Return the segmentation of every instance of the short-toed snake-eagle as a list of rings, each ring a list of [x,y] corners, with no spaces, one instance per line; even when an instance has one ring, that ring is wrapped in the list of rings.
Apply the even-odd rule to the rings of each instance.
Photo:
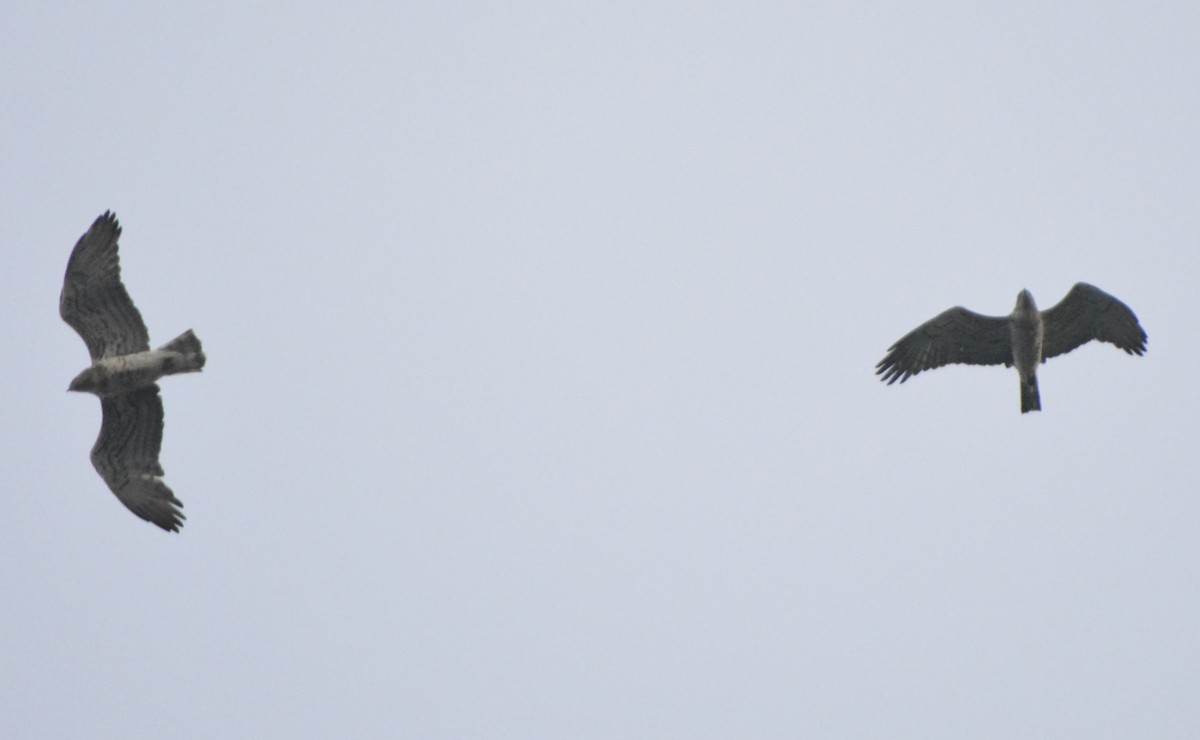
[[[93,363],[72,380],[68,390],[94,393],[102,403],[102,428],[90,455],[94,467],[120,501],[140,517],[168,531],[178,531],[184,518],[182,504],[162,480],[163,470],[158,460],[163,432],[163,409],[156,380],[165,375],[199,371],[206,363],[200,342],[190,330],[156,350],[150,350],[147,328],[119,278],[118,242],[122,230],[114,214],[106,211],[76,243],[69,259],[60,300],[60,315],[85,341]]]
[[[1048,359],[1068,352],[1094,339],[1113,344],[1129,354],[1143,355],[1147,337],[1132,310],[1118,299],[1091,285],[1081,282],[1076,284],[1058,304],[1045,311],[1038,311],[1031,294],[1025,289],[1018,294],[1014,311],[1008,317],[994,317],[978,314],[960,306],[949,309],[918,327],[895,343],[876,367],[876,373],[887,383],[902,382],[923,371],[954,363],[1015,366],[1019,374],[1022,413],[1041,409],[1036,373],[1037,366]]]

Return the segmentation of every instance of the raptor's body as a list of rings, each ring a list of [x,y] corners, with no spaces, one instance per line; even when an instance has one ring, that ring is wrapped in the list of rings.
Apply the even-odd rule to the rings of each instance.
[[[1017,369],[1020,383],[1022,413],[1041,409],[1036,373],[1038,366],[1050,358],[1066,353],[1092,340],[1111,343],[1130,354],[1142,355],[1145,351],[1147,337],[1132,310],[1118,299],[1087,283],[1077,283],[1059,303],[1045,311],[1039,311],[1031,294],[1026,289],[1019,292],[1013,312],[1007,317],[985,316],[959,306],[942,313],[918,327],[892,345],[884,359],[877,364],[876,372],[886,383],[903,382],[922,371],[954,363],[1013,366]]]
[[[60,315],[85,340],[93,363],[72,380],[68,390],[93,393],[101,398],[102,427],[90,455],[94,467],[120,501],[140,517],[172,532],[182,527],[181,503],[162,479],[163,471],[159,459],[163,428],[163,408],[156,381],[165,375],[199,371],[206,363],[200,342],[190,330],[158,349],[150,350],[147,329],[119,277],[118,242],[121,230],[114,214],[105,212],[78,241],[69,259],[60,300]]]

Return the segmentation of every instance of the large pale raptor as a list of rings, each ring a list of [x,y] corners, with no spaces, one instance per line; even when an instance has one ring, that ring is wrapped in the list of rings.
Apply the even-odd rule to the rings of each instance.
[[[1008,317],[995,317],[978,314],[960,306],[949,309],[918,327],[891,346],[885,358],[876,365],[876,372],[886,383],[903,382],[922,371],[954,363],[1015,366],[1019,375],[1022,413],[1041,409],[1036,372],[1038,365],[1053,357],[1066,353],[1092,340],[1111,343],[1129,354],[1142,355],[1146,349],[1147,336],[1131,309],[1115,297],[1088,283],[1076,283],[1058,304],[1045,311],[1038,310],[1031,294],[1025,289],[1018,294],[1014,311]]]
[[[93,363],[72,380],[68,390],[93,393],[100,398],[102,406],[101,430],[91,453],[92,464],[119,500],[138,516],[168,531],[178,531],[183,522],[182,504],[162,480],[164,472],[158,460],[163,432],[163,409],[156,380],[165,375],[199,371],[206,362],[200,343],[190,329],[156,350],[150,350],[147,328],[121,281],[118,254],[120,226],[114,214],[105,211],[78,241],[69,259],[60,300],[61,318],[81,335],[87,346]]]

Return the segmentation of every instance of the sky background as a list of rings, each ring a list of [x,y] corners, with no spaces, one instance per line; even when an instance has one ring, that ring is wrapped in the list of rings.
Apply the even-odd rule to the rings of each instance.
[[[1200,737],[1200,520],[1196,316],[1200,314],[1200,7],[1193,3],[1005,2],[603,3],[15,3],[0,26],[0,163],[5,446],[0,453],[0,728],[7,737],[816,738]],[[124,510],[89,464],[100,404],[64,389],[88,361],[84,344],[56,314],[63,272],[73,243],[106,208],[120,216],[123,277],[157,345],[192,327],[209,355],[204,373],[165,379],[164,468],[188,518],[180,535],[165,533]],[[950,305],[1006,315],[1023,287],[1046,309],[1083,279],[1132,306],[1151,338],[1143,359],[1092,343],[1041,368],[1042,414],[1020,415],[1016,373],[999,368],[949,367],[888,388],[872,372],[893,341]]]

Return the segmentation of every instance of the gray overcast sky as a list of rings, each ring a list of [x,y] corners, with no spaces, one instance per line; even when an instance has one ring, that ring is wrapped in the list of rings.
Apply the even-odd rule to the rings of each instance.
[[[0,26],[0,179],[3,195],[4,494],[0,519],[0,728],[12,738],[410,737],[415,738],[1200,737],[1200,501],[1197,490],[1200,173],[1200,7],[1193,3],[1005,2],[973,3],[142,3],[15,3]],[[181,535],[163,533],[122,508],[89,465],[100,404],[64,389],[88,361],[84,345],[56,314],[69,249],[97,215],[111,207],[123,221],[123,275],[157,345],[193,327],[209,355],[204,373],[165,379],[164,468],[189,517]],[[1014,371],[954,366],[885,388],[872,367],[901,334],[956,303],[999,316],[1025,287],[1047,308],[1081,279],[1113,292],[1134,308],[1151,338],[1144,359],[1093,343],[1042,367],[1043,414],[1020,415]]]

